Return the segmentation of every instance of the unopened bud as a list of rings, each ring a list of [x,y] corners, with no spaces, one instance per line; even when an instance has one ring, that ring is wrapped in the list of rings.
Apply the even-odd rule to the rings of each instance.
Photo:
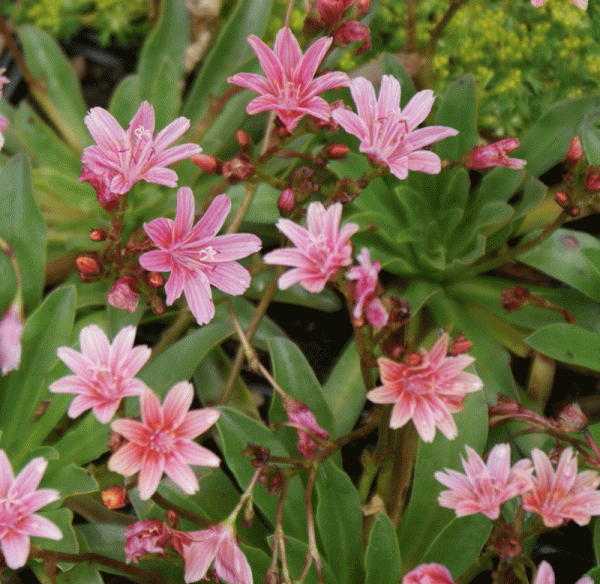
[[[87,276],[95,275],[99,273],[102,269],[100,264],[95,258],[87,256],[79,256],[76,260],[76,265],[79,272]]]
[[[174,510],[169,510],[167,513],[167,525],[172,528],[177,529],[178,527],[179,516],[177,514]]]
[[[357,20],[361,19],[368,14],[371,6],[371,0],[356,0],[352,8],[353,14],[353,18]]]
[[[588,420],[577,402],[573,402],[567,406],[560,412],[558,422],[560,429],[566,432],[573,433],[581,432],[588,424]]]
[[[140,297],[136,280],[134,278],[127,276],[118,278],[118,279],[108,293],[107,298],[109,304],[114,307],[132,313],[136,311]]]
[[[568,205],[570,204],[570,198],[568,194],[566,192],[562,191],[558,191],[555,195],[555,201],[559,206],[563,208]]]
[[[295,198],[294,194],[292,190],[287,187],[279,196],[277,201],[279,212],[286,214],[291,213],[295,207]]]
[[[333,31],[332,35],[337,46],[344,47],[350,43],[357,42],[361,42],[361,44],[355,52],[354,54],[357,55],[362,53],[371,49],[371,39],[369,27],[357,21],[347,21]]]
[[[316,0],[316,8],[322,20],[327,26],[331,26],[340,20],[345,10],[352,2],[352,0]]]
[[[222,173],[225,178],[229,180],[229,182],[235,184],[254,176],[255,168],[250,161],[241,157],[236,157],[228,161],[223,164]]]
[[[570,147],[565,159],[565,165],[570,168],[576,167],[584,155],[584,151],[580,139],[576,136],[574,136],[571,142]]]
[[[482,147],[475,147],[460,160],[466,168],[473,170],[481,170],[487,168],[503,166],[513,169],[522,169],[526,163],[524,159],[508,158],[507,153],[511,152],[519,147],[521,142],[516,138],[507,138]]]
[[[585,175],[584,184],[586,190],[591,192],[600,190],[600,166],[589,166],[586,170]]]
[[[472,341],[468,340],[464,335],[459,333],[452,341],[452,346],[450,352],[453,356],[455,356],[466,353],[471,349],[472,345]]]
[[[215,157],[210,155],[202,154],[198,154],[193,156],[189,159],[200,168],[204,172],[208,174],[220,174],[222,169],[222,163]]]
[[[157,289],[164,285],[164,280],[161,274],[157,272],[148,272],[145,276],[145,281],[148,286],[154,289]]]
[[[101,494],[102,501],[105,507],[109,509],[119,509],[125,507],[129,502],[127,491],[123,486],[114,486],[102,491]]]
[[[237,140],[239,147],[240,145],[241,150],[245,152],[248,148],[251,142],[250,137],[244,130],[238,129],[236,135]]]
[[[415,367],[421,365],[422,361],[422,357],[419,353],[415,352],[410,352],[406,357],[406,364],[411,367]]]
[[[348,146],[338,143],[331,143],[324,148],[323,153],[327,158],[337,160],[343,159],[347,155],[350,150]]]
[[[568,211],[568,214],[572,217],[578,217],[580,214],[580,208],[576,206],[573,206],[575,207],[571,207]]]
[[[243,524],[246,528],[250,528],[255,514],[253,504],[251,498],[247,504],[243,516]]]
[[[107,232],[103,229],[92,229],[90,233],[90,239],[95,242],[101,242],[106,240],[107,236]]]
[[[154,296],[151,300],[150,305],[150,307],[155,314],[160,315],[164,313],[165,307],[164,301],[159,297],[158,296]]]

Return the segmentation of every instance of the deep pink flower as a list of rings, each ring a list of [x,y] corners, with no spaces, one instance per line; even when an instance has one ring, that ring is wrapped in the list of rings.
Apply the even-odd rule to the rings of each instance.
[[[139,262],[147,271],[172,272],[165,287],[167,295],[167,305],[171,305],[184,292],[189,308],[199,324],[206,324],[213,318],[215,311],[210,289],[211,285],[228,294],[235,295],[243,294],[249,286],[251,279],[249,272],[236,261],[261,249],[261,240],[253,234],[233,234],[216,236],[231,209],[231,200],[225,195],[217,196],[201,219],[193,226],[195,203],[191,188],[181,187],[177,194],[177,209],[175,221],[163,217],[144,224],[145,231],[160,250],[147,252],[140,257]]]
[[[0,321],[0,363],[2,375],[6,375],[9,371],[18,369],[21,358],[21,334],[24,326],[22,314],[23,304],[18,298],[12,302]]]
[[[355,287],[354,291],[355,299],[353,314],[353,319],[360,319],[363,313],[370,324],[378,331],[386,325],[389,317],[388,313],[380,300],[376,297],[376,293],[378,286],[378,276],[382,263],[378,260],[371,262],[369,249],[363,247],[358,256],[359,266],[352,266],[347,273],[346,278],[355,281]]]
[[[144,500],[148,499],[155,493],[164,471],[186,494],[194,494],[199,488],[198,480],[188,465],[219,466],[220,460],[214,453],[194,442],[194,438],[203,433],[217,421],[220,412],[213,409],[201,409],[189,411],[194,395],[193,386],[188,382],[180,382],[173,386],[166,396],[162,408],[156,395],[150,390],[145,391],[141,397],[141,422],[130,419],[119,419],[112,422],[111,427],[114,431],[126,438],[129,442],[112,455],[107,466],[110,470],[128,477],[140,472],[138,483],[140,498]]]
[[[326,25],[330,26],[340,20],[345,10],[352,4],[354,0],[316,0],[316,8],[321,18]]]
[[[372,49],[370,29],[366,25],[354,20],[343,22],[343,23],[331,33],[336,44],[336,45],[344,47],[350,43],[357,42],[361,42],[361,44],[355,52],[354,54],[357,55]]]
[[[44,458],[34,458],[14,477],[12,466],[4,450],[0,450],[0,543],[5,562],[10,569],[17,569],[22,567],[26,564],[30,550],[30,536],[59,540],[63,537],[62,532],[53,522],[33,512],[61,498],[59,492],[54,489],[36,489],[40,482],[48,463]]]
[[[435,478],[450,490],[442,491],[437,499],[440,506],[454,509],[458,517],[469,515],[476,513],[481,513],[493,520],[499,517],[502,504],[508,500],[531,489],[533,485],[531,474],[533,470],[531,463],[528,459],[519,460],[511,469],[510,460],[510,446],[506,444],[498,444],[490,451],[486,464],[475,450],[466,445],[468,460],[461,459],[466,475],[446,467],[445,472],[439,471],[435,473]]]
[[[535,469],[534,485],[532,490],[522,495],[522,507],[527,511],[536,513],[541,516],[546,527],[558,527],[569,520],[573,520],[579,525],[587,525],[590,521],[592,516],[600,515],[600,491],[596,490],[600,483],[600,478],[596,472],[588,470],[577,473],[578,464],[576,453],[570,448],[565,449],[561,454],[556,471],[545,452],[534,448],[531,455]]]
[[[571,0],[571,1],[575,6],[584,10],[587,10],[588,0]],[[546,3],[547,0],[531,0],[532,4],[536,7],[539,7]]]
[[[296,248],[281,248],[268,253],[264,257],[265,263],[295,267],[283,274],[278,281],[279,289],[286,289],[298,282],[309,292],[321,292],[328,281],[333,281],[342,267],[347,266],[351,263],[352,246],[348,239],[360,228],[356,223],[347,223],[340,229],[342,207],[341,203],[335,203],[327,209],[319,202],[314,202],[309,205],[307,215],[307,230],[289,219],[281,218],[276,223],[277,228],[289,238]]]
[[[403,577],[402,584],[455,584],[449,571],[445,566],[435,563],[428,564],[422,564],[410,572],[409,572]]]
[[[431,90],[421,91],[414,95],[402,111],[400,109],[400,83],[392,76],[385,74],[382,78],[378,101],[373,86],[367,79],[360,77],[353,79],[350,85],[350,90],[357,108],[357,114],[342,108],[333,111],[332,116],[346,131],[358,137],[361,142],[359,150],[378,163],[388,166],[391,173],[400,179],[406,179],[409,170],[415,170],[430,174],[438,174],[441,169],[441,160],[434,152],[420,149],[446,137],[457,135],[458,131],[450,127],[438,126],[431,126],[415,130],[417,126],[424,121],[433,106],[434,96]]]
[[[119,407],[122,398],[141,394],[146,388],[145,384],[134,377],[150,357],[151,350],[144,345],[133,348],[136,331],[135,327],[129,326],[122,329],[116,336],[111,345],[104,331],[95,325],[89,325],[81,330],[79,338],[81,353],[67,347],[60,347],[57,351],[58,356],[75,374],[58,379],[49,386],[50,392],[78,394],[76,398],[72,401],[67,412],[70,418],[74,418],[91,408],[98,421],[104,424],[109,422]]]
[[[299,400],[290,396],[286,396],[283,400],[284,408],[289,419],[293,423],[302,426],[324,440],[329,439],[329,432],[320,427],[313,412],[303,403]],[[298,437],[297,450],[305,459],[311,459],[318,447],[317,443],[304,431],[297,429]]]
[[[525,159],[508,158],[507,153],[511,152],[520,146],[520,141],[516,138],[508,138],[480,147],[473,147],[469,153],[465,156],[465,162],[464,166],[469,169],[478,170],[493,167],[503,166],[513,169],[522,169],[526,163]]]
[[[124,548],[127,565],[131,562],[138,564],[140,558],[147,554],[159,554],[164,555],[165,548],[169,543],[171,539],[171,529],[164,523],[157,520],[142,520],[129,525],[123,535],[127,538]]]
[[[183,554],[185,569],[184,581],[187,583],[196,582],[205,578],[210,564],[214,561],[214,567],[217,577],[230,584],[252,584],[253,580],[251,568],[246,557],[239,547],[234,529],[230,524],[216,524],[205,530],[185,533],[191,539],[191,543],[183,545]]]
[[[394,403],[389,426],[394,429],[401,427],[412,419],[419,435],[425,442],[433,442],[436,427],[449,439],[456,438],[458,431],[452,414],[462,410],[462,405],[467,393],[479,390],[484,386],[478,375],[462,371],[475,360],[468,355],[446,356],[449,339],[447,332],[436,343],[428,353],[425,349],[420,349],[420,355],[413,354],[419,361],[415,364],[402,364],[383,357],[378,359],[381,378],[383,385],[372,390],[367,394],[367,398],[375,403]]]
[[[555,575],[552,567],[547,561],[543,560],[539,565],[534,579],[533,584],[555,584]],[[593,584],[594,580],[589,576],[586,575],[579,579],[575,584]]]
[[[239,73],[227,79],[230,82],[261,94],[247,105],[247,113],[252,115],[265,111],[276,111],[289,132],[295,128],[301,118],[307,114],[327,122],[330,117],[330,108],[328,102],[316,95],[324,91],[349,86],[349,77],[343,72],[327,72],[314,79],[315,73],[326,54],[332,42],[332,38],[320,38],[303,54],[297,40],[289,28],[285,27],[279,31],[272,51],[258,36],[250,35],[247,40],[254,50],[267,77],[249,73]]]
[[[117,279],[117,280],[107,295],[107,299],[109,304],[116,308],[133,313],[136,311],[140,297],[139,293],[137,291],[137,284],[134,278],[125,276]]]
[[[6,130],[9,124],[9,122],[7,118],[1,115],[0,116],[0,150],[3,146],[5,141],[3,134]],[[6,70],[5,68],[0,68],[0,100],[2,97],[2,89],[4,85],[10,81],[8,78],[2,75]]]
[[[180,116],[153,137],[155,120],[153,107],[144,100],[125,131],[123,130],[115,118],[106,110],[100,107],[91,108],[84,120],[92,136],[97,143],[84,149],[82,160],[83,166],[80,180],[90,182],[95,189],[100,203],[111,205],[118,201],[123,193],[127,193],[134,184],[142,180],[171,187],[177,186],[177,174],[166,166],[199,153],[201,149],[198,145],[189,143],[167,148],[171,144],[183,135],[190,125],[189,120]]]

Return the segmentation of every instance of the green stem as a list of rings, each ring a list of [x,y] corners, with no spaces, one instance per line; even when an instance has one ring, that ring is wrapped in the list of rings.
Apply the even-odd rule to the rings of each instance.
[[[183,304],[175,320],[161,336],[159,340],[153,348],[150,361],[154,360],[182,335],[185,330],[193,323],[195,319],[189,310],[186,304]]]
[[[256,190],[256,184],[251,183],[247,183],[246,188],[246,192],[243,199],[226,231],[227,234],[232,234],[238,231],[249,209],[254,197]]]
[[[201,527],[205,528],[211,525],[211,521],[206,518],[196,514],[181,506],[174,504],[155,492],[150,499],[157,505],[167,511],[174,511],[178,516],[187,520]]]

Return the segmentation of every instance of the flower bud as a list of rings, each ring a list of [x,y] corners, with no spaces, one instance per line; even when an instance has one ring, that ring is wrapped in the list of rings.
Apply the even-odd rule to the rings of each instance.
[[[472,345],[472,341],[468,340],[464,335],[459,333],[455,337],[452,342],[452,346],[450,350],[451,355],[455,356],[466,353],[471,349]]]
[[[158,296],[154,296],[151,300],[150,305],[150,307],[155,314],[160,315],[164,313],[165,307],[164,301],[159,297]]]
[[[342,159],[347,155],[350,150],[348,146],[338,143],[331,143],[326,146],[323,150],[323,154],[326,158],[331,159],[338,160]]]
[[[76,260],[76,265],[79,272],[84,275],[88,276],[95,275],[101,272],[102,268],[98,261],[94,258],[89,256],[79,256]]]
[[[246,528],[250,528],[255,514],[253,505],[251,499],[250,499],[244,511],[243,518],[243,524]]]
[[[295,206],[295,199],[294,194],[292,190],[287,188],[279,195],[277,203],[279,211],[283,214],[289,214],[294,210]]]
[[[590,166],[586,169],[584,182],[586,190],[591,192],[600,190],[600,166]]]
[[[247,151],[248,147],[249,147],[251,142],[250,137],[244,130],[238,129],[236,135],[237,141],[239,146],[243,152]]]
[[[109,509],[119,509],[124,507],[129,504],[129,501],[126,489],[122,486],[113,486],[102,491],[101,494],[102,501],[105,507]]]
[[[580,208],[576,206],[572,206],[568,211],[568,214],[572,217],[578,217],[580,214]]]
[[[241,157],[236,157],[228,161],[223,164],[222,173],[225,178],[229,180],[230,183],[235,184],[254,176],[255,168],[251,162],[244,157],[240,156]]]
[[[588,420],[577,402],[573,402],[567,406],[560,412],[558,422],[560,429],[569,433],[580,433],[588,424]]]
[[[101,242],[106,240],[107,236],[107,232],[103,229],[92,229],[90,233],[90,239],[95,242]]]
[[[293,423],[302,426],[317,436],[326,440],[329,438],[329,433],[318,425],[317,421],[312,411],[302,402],[290,396],[286,396],[283,399],[284,408],[289,419]],[[311,459],[318,447],[314,441],[307,433],[297,429],[298,435],[298,440],[297,449],[302,456],[307,459]]]
[[[119,278],[108,293],[107,297],[109,304],[116,308],[127,311],[132,313],[136,311],[140,296],[136,289],[138,289],[136,280],[131,277],[125,276]]]
[[[164,280],[161,274],[157,272],[149,272],[145,274],[145,281],[148,286],[154,289],[158,289],[164,285]]]
[[[406,364],[410,367],[415,367],[419,366],[422,362],[422,357],[419,353],[415,352],[410,352],[406,357]]]
[[[208,174],[221,174],[222,167],[222,163],[215,157],[210,155],[202,154],[198,154],[193,156],[189,159],[200,168],[204,172]]]
[[[347,21],[337,28],[332,34],[334,41],[337,46],[344,47],[348,44],[354,42],[361,42],[361,44],[355,52],[354,54],[357,55],[362,53],[371,49],[371,38],[369,28],[365,25],[356,21]]]
[[[513,169],[522,169],[527,162],[522,159],[509,158],[506,154],[520,147],[520,141],[516,138],[509,138],[481,147],[474,147],[463,159],[463,163],[466,168],[474,170],[479,170],[492,167],[504,166]]]
[[[23,303],[20,299],[20,294],[11,304],[0,320],[0,364],[2,375],[6,375],[10,371],[19,369],[21,357],[21,336],[24,325],[23,312]]]
[[[555,201],[560,207],[564,208],[569,205],[570,205],[570,198],[568,194],[566,192],[562,191],[557,191],[555,195]]]
[[[571,142],[570,147],[565,159],[565,164],[568,168],[572,168],[576,167],[580,160],[583,158],[584,154],[583,148],[580,139],[576,136],[574,136]]]
[[[368,13],[370,9],[371,5],[371,0],[356,0],[352,8],[352,15],[355,20],[360,20],[365,17]]]
[[[352,2],[352,0],[316,0],[316,7],[319,14],[324,23],[328,26],[333,25],[341,19],[344,11]]]

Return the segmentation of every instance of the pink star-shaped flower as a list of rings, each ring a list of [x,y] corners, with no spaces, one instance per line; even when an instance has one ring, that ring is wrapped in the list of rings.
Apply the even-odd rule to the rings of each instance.
[[[481,513],[493,520],[499,517],[502,504],[508,500],[531,489],[534,484],[530,474],[534,471],[531,462],[527,459],[519,460],[511,469],[510,460],[510,446],[506,444],[498,444],[490,452],[486,464],[475,450],[466,445],[468,460],[461,459],[466,475],[446,467],[445,472],[439,471],[435,473],[435,478],[450,490],[442,491],[438,499],[439,506],[455,509],[457,517],[465,516],[476,513]]]
[[[23,302],[17,297],[11,304],[0,320],[0,366],[2,375],[6,375],[9,371],[18,369],[20,364],[22,348],[21,345],[21,335],[24,327],[23,314]]]
[[[590,521],[592,516],[600,515],[600,491],[596,489],[600,484],[600,478],[596,472],[588,470],[577,473],[578,466],[576,453],[571,448],[567,448],[562,453],[555,471],[548,456],[541,450],[533,448],[531,455],[535,468],[534,485],[532,490],[522,495],[522,507],[527,511],[534,512],[541,516],[546,527],[558,527],[569,520],[573,520],[579,525],[587,525]]]
[[[127,128],[123,130],[115,118],[106,110],[100,107],[92,108],[84,119],[89,131],[97,144],[85,148],[82,157],[83,166],[80,180],[90,182],[95,189],[100,203],[107,205],[116,205],[122,194],[127,193],[134,184],[142,180],[170,187],[177,187],[177,174],[166,166],[201,152],[201,148],[196,144],[189,143],[167,148],[171,144],[183,135],[190,125],[189,119],[179,117],[154,136],[155,117],[153,108],[146,100],[140,104],[139,109]]]
[[[547,561],[543,560],[539,565],[532,584],[555,584],[555,575],[552,567]],[[577,580],[576,584],[593,584],[594,580],[590,576],[586,575]]]
[[[588,0],[571,0],[572,3],[577,7],[581,9],[586,10],[588,5]],[[531,0],[533,6],[538,7],[539,7],[546,3],[547,0]]]
[[[9,120],[4,116],[0,115],[0,150],[3,146],[5,141],[3,133],[5,132],[9,124]],[[5,68],[0,68],[0,100],[2,97],[2,89],[4,85],[10,82],[9,78],[2,75],[6,70]]]
[[[62,532],[53,522],[35,513],[39,509],[59,499],[61,494],[55,489],[37,489],[48,463],[44,458],[34,458],[14,477],[12,466],[4,450],[0,450],[0,544],[6,565],[12,569],[17,569],[22,567],[26,564],[30,550],[30,536],[59,540],[63,537]]]
[[[151,350],[144,345],[133,348],[136,332],[135,327],[129,326],[122,329],[116,336],[111,346],[106,333],[96,325],[89,325],[81,330],[79,338],[81,354],[69,347],[59,347],[56,354],[75,374],[58,379],[49,386],[49,390],[54,393],[66,393],[77,394],[76,398],[72,401],[67,412],[70,418],[74,418],[91,408],[98,421],[104,424],[109,422],[119,407],[121,400],[125,397],[142,394],[147,387],[142,381],[134,377],[150,357]]]
[[[247,113],[251,115],[266,111],[276,111],[289,132],[295,128],[301,118],[307,114],[327,122],[330,117],[330,106],[325,100],[317,95],[323,91],[349,86],[349,77],[343,72],[328,72],[314,78],[316,72],[332,42],[333,38],[320,38],[303,54],[297,40],[289,28],[285,27],[279,31],[272,51],[258,36],[250,35],[247,40],[254,50],[267,77],[249,73],[240,73],[228,78],[228,82],[254,91],[261,94],[247,105]]]
[[[390,427],[394,429],[401,427],[412,419],[421,439],[427,442],[433,442],[436,427],[449,439],[456,438],[458,430],[452,414],[460,411],[467,393],[476,391],[484,387],[481,379],[475,374],[462,371],[473,362],[474,358],[467,355],[452,357],[446,357],[449,339],[448,334],[444,334],[428,352],[424,349],[420,349],[420,354],[411,354],[417,362],[413,364],[402,364],[383,357],[378,359],[381,378],[383,385],[372,390],[366,395],[371,402],[384,404],[394,403],[390,420]]]
[[[403,577],[402,584],[456,584],[453,579],[449,571],[444,565],[436,563],[431,563],[427,564],[422,564],[418,566]]]
[[[402,111],[400,109],[400,83],[392,76],[385,74],[382,78],[378,101],[372,83],[361,76],[351,80],[350,90],[356,105],[358,114],[339,107],[332,112],[333,119],[348,132],[358,137],[361,143],[359,150],[369,156],[372,160],[389,167],[391,173],[400,179],[406,179],[409,170],[415,170],[430,174],[438,174],[441,169],[441,160],[434,152],[421,149],[444,138],[458,134],[457,129],[441,126],[431,126],[419,129],[414,129],[424,121],[431,109],[435,99],[431,90],[421,91],[414,95]]]
[[[342,203],[335,203],[327,209],[319,202],[314,202],[309,205],[307,213],[307,230],[289,219],[281,218],[277,221],[276,227],[289,238],[296,248],[281,248],[268,253],[264,257],[265,263],[295,267],[283,274],[278,280],[279,289],[286,289],[298,282],[309,292],[317,293],[322,291],[328,281],[333,281],[342,267],[351,264],[352,246],[348,239],[360,228],[356,223],[347,223],[340,229],[342,210]]]
[[[177,209],[175,221],[165,218],[159,218],[143,225],[148,237],[161,249],[144,253],[139,259],[141,266],[150,271],[172,272],[165,286],[167,305],[171,305],[184,292],[189,308],[199,324],[207,324],[215,315],[210,286],[214,286],[227,294],[240,295],[245,292],[251,281],[250,273],[236,261],[261,249],[261,240],[253,234],[233,234],[216,236],[231,209],[231,200],[224,194],[217,196],[201,219],[193,226],[195,205],[191,188],[181,187],[177,194]]]
[[[192,494],[199,490],[198,480],[188,465],[219,466],[221,460],[214,453],[194,442],[195,438],[210,428],[217,420],[220,414],[216,409],[202,409],[189,411],[194,394],[192,385],[188,382],[180,382],[173,386],[166,396],[162,406],[154,393],[148,390],[143,393],[140,400],[141,422],[130,419],[117,419],[111,425],[111,429],[126,438],[129,442],[112,455],[107,466],[110,470],[128,477],[140,472],[138,483],[140,498],[144,500],[148,499],[155,493],[164,471],[186,494]]]
[[[378,260],[371,262],[369,249],[363,247],[358,256],[359,266],[352,266],[347,273],[346,278],[355,281],[355,287],[354,291],[355,299],[354,309],[352,315],[354,319],[360,319],[363,313],[368,322],[378,331],[386,325],[389,316],[382,302],[376,296],[377,289],[379,284],[378,276],[382,263]]]

